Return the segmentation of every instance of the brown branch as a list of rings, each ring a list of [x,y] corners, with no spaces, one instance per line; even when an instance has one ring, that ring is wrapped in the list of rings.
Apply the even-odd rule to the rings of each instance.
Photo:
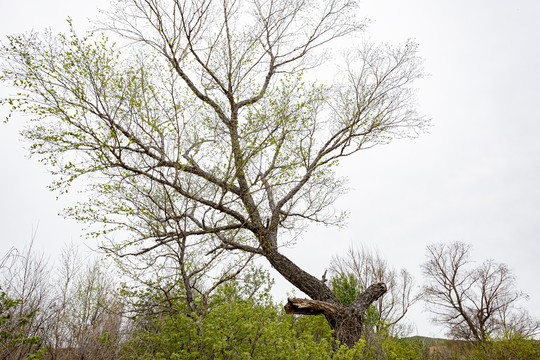
[[[336,315],[339,311],[340,307],[334,304],[322,301],[313,300],[309,299],[293,298],[288,298],[288,301],[284,308],[287,314],[315,315],[324,314],[332,317]]]
[[[386,293],[387,289],[386,285],[380,281],[379,283],[373,284],[367,288],[365,292],[364,292],[354,301],[348,306],[352,308],[357,312],[361,314],[374,302]]]

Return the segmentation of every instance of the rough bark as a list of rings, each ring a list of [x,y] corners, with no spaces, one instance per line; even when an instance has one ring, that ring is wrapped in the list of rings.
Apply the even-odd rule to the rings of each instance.
[[[308,299],[290,298],[285,306],[285,311],[290,314],[315,315],[324,314],[334,332],[333,337],[342,344],[345,344],[350,347],[354,346],[360,338],[363,324],[362,314],[366,311],[369,306],[386,292],[386,287],[384,283],[377,283],[372,285],[353,302],[348,306],[344,306],[336,302],[328,302]]]
[[[261,242],[261,246],[263,250],[263,254],[273,267],[275,269],[287,280],[301,291],[308,295],[311,299],[336,304],[340,304],[337,298],[333,293],[322,281],[305,271],[288,258],[277,251],[270,241],[266,240]]]

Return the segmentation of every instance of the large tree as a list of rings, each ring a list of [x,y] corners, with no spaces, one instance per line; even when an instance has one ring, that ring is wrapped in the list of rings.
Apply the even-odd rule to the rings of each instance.
[[[332,225],[344,220],[332,211],[332,203],[343,190],[343,182],[333,171],[339,159],[376,145],[390,142],[393,138],[413,135],[425,125],[425,120],[416,113],[411,83],[422,75],[414,44],[397,47],[367,45],[357,46],[364,24],[357,20],[358,9],[355,1],[225,0],[221,1],[119,0],[104,23],[122,41],[122,54],[100,34],[80,37],[75,34],[10,36],[2,48],[2,79],[23,91],[3,102],[34,116],[32,124],[23,135],[32,142],[31,152],[40,156],[59,177],[52,187],[64,192],[80,179],[89,184],[89,198],[67,212],[79,220],[107,225],[97,235],[109,234],[102,246],[118,256],[145,258],[148,265],[163,260],[163,249],[181,265],[176,271],[186,290],[184,295],[195,314],[205,312],[194,300],[241,271],[253,256],[263,256],[290,283],[324,306],[310,311],[325,314],[338,339],[352,345],[359,337],[361,313],[386,290],[384,284],[375,284],[348,307],[342,306],[327,285],[281,253],[280,248],[292,238],[286,234],[314,221]],[[349,49],[341,66],[335,65],[329,51],[338,39]],[[195,286],[202,273],[214,276],[212,285]],[[332,75],[332,83],[324,85],[321,74]],[[290,302],[289,311],[307,312]]]

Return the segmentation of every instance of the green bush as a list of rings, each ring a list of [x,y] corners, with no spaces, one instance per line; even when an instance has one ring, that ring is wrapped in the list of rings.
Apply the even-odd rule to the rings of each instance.
[[[233,282],[225,284],[211,298],[207,312],[202,318],[184,311],[185,307],[179,304],[177,313],[168,313],[143,319],[137,319],[135,324],[139,329],[125,345],[123,359],[151,359],[156,360],[175,359],[322,359],[350,360],[360,358],[365,342],[361,342],[352,349],[334,344],[330,327],[323,316],[295,316],[286,314],[281,305],[272,302],[269,292],[269,287],[257,287],[263,291],[254,291],[252,284],[258,279],[250,279],[247,283]]]
[[[137,332],[135,336],[126,346],[125,359],[226,359],[327,359],[332,349],[332,340],[330,330],[324,319],[298,318],[285,314],[278,306],[268,303],[262,304],[252,299],[238,299],[231,291],[231,286],[227,285],[224,289],[214,296],[208,312],[201,320],[196,316],[179,312],[175,314],[166,314],[151,320],[150,325],[146,324],[146,330]]]
[[[0,292],[0,358],[8,360],[14,358],[23,358],[31,360],[36,359],[40,359],[44,354],[46,349],[41,347],[41,341],[39,337],[35,336],[27,336],[25,330],[30,321],[35,316],[36,311],[21,313],[17,308],[21,305],[22,301],[17,299],[10,298],[5,292]]]

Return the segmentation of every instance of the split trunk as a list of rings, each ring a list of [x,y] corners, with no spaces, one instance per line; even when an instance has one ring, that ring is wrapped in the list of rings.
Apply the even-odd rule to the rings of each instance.
[[[285,308],[286,312],[290,314],[316,315],[323,314],[334,331],[333,335],[336,340],[351,347],[360,339],[363,321],[362,316],[369,306],[386,292],[386,284],[378,283],[372,285],[354,301],[349,306],[343,306],[332,291],[320,280],[300,268],[296,264],[273,248],[266,248],[264,254],[274,268],[292,284],[312,298],[310,299],[289,298]]]

